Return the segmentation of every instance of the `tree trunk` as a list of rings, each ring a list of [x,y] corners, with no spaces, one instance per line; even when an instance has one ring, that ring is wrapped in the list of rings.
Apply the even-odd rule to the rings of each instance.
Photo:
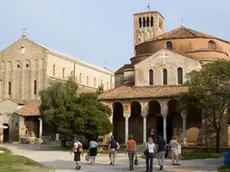
[[[220,129],[216,129],[216,152],[219,153],[220,151],[220,132],[221,130]]]

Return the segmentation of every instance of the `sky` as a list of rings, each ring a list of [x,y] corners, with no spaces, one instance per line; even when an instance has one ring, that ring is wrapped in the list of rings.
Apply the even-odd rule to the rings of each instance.
[[[0,11],[0,51],[4,49],[21,37],[23,28],[26,28],[26,34],[29,39],[45,46],[89,63],[97,65],[101,67],[105,66],[113,72],[125,64],[130,63],[130,58],[134,56],[133,37],[133,14],[135,13],[147,11],[147,6],[150,2],[151,10],[160,12],[165,17],[165,32],[181,26],[182,16],[184,21],[184,26],[186,27],[222,38],[226,40],[230,40],[230,21],[229,23],[230,12],[229,8],[230,4],[230,0],[138,0],[1,0]]]

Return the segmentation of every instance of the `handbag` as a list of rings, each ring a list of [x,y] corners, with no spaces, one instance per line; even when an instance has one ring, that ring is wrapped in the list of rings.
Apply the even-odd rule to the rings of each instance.
[[[137,153],[135,156],[135,160],[134,163],[136,167],[138,164]]]
[[[148,145],[147,143],[147,149],[144,150],[144,155],[147,156],[149,154]]]

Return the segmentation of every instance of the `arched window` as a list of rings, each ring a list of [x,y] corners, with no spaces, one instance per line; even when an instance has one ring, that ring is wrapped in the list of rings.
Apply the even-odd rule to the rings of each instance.
[[[147,27],[149,27],[149,17],[147,17]]]
[[[151,68],[149,71],[149,85],[153,85],[153,78],[154,80],[153,76],[154,78],[153,74],[153,70]]]
[[[109,82],[107,80],[106,87],[107,91],[109,88]]]
[[[139,21],[139,26],[141,29],[142,25],[142,20],[140,16]]]
[[[62,71],[62,78],[65,78],[65,68],[63,68]]]
[[[75,76],[74,75],[74,71],[71,71],[71,77]]]
[[[166,48],[170,50],[174,49],[173,48],[172,42],[171,41],[167,41],[166,44]]]
[[[86,80],[86,84],[89,85],[89,77],[87,76]]]
[[[94,78],[94,87],[96,87],[96,78]]]
[[[146,21],[144,16],[143,21],[143,27],[147,26],[146,25]]]
[[[82,73],[80,73],[79,76],[79,83],[83,82],[82,81]]]
[[[211,39],[208,43],[208,48],[214,50],[216,49],[216,43],[213,41]]]
[[[177,76],[178,84],[183,84],[183,72],[182,68],[178,68],[177,71]]]
[[[151,26],[153,26],[153,16],[151,16]]]
[[[167,69],[163,69],[163,85],[167,85]]]
[[[53,65],[53,76],[55,76],[55,65]]]

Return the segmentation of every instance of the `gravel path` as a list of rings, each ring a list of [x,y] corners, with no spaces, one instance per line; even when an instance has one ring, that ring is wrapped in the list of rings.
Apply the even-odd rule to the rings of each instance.
[[[5,147],[11,150],[14,154],[21,155],[25,156],[34,160],[42,164],[42,165],[56,169],[56,172],[69,172],[76,171],[74,168],[73,156],[70,155],[69,152],[56,150],[50,150],[50,146],[44,145],[34,145],[12,144],[1,144],[0,147]],[[183,161],[179,162],[182,164],[180,167],[171,165],[171,160],[166,160],[163,172],[217,172],[216,168],[223,164],[223,159],[203,159],[201,160],[195,160]],[[115,166],[109,166],[109,160],[108,155],[99,155],[96,160],[96,165],[90,165],[88,162],[87,163],[83,157],[82,161],[82,168],[79,172],[96,172],[94,171],[103,172],[124,172],[128,171],[128,160],[127,155],[122,153],[117,155],[117,161]],[[139,165],[135,168],[134,172],[145,172],[145,162],[143,159],[139,159]],[[154,159],[154,171],[156,172],[160,171],[156,159]]]

